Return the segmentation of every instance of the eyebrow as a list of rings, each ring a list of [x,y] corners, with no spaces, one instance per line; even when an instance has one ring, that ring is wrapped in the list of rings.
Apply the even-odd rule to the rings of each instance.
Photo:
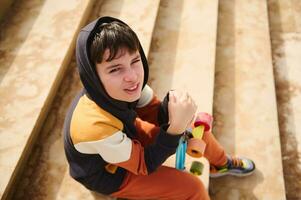
[[[142,57],[139,55],[141,54],[137,54],[137,56],[135,56],[132,60],[132,61]]]
[[[115,65],[111,65],[107,67],[106,66],[106,70],[110,70],[114,68],[119,66],[121,64],[117,64]]]
[[[119,66],[121,64],[115,64],[113,65],[109,65],[107,68],[106,66],[106,70],[110,70],[114,68]],[[139,55],[141,54],[137,54],[137,56],[135,56],[132,60],[132,61],[142,57]]]

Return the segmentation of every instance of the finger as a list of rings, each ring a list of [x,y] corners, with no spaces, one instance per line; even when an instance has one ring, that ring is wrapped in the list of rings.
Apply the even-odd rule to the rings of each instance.
[[[195,115],[193,115],[193,116],[188,125],[188,126],[192,126],[194,122]]]
[[[193,106],[196,107],[197,107],[196,103],[193,98],[190,97],[190,101]]]
[[[197,111],[198,107],[199,106],[195,104],[195,114]]]
[[[187,98],[186,96],[187,100],[187,102],[191,104],[192,103],[192,99],[190,95],[187,93],[186,94]]]
[[[175,103],[176,101],[176,99],[174,91],[169,91],[169,100],[170,102]]]
[[[189,97],[188,93],[186,92],[181,93],[179,94],[180,96],[181,101],[186,102],[188,101]]]
[[[186,95],[186,100],[190,100],[190,96],[186,91],[185,97]]]
[[[197,107],[197,106],[194,100],[191,98],[190,100],[192,105],[195,107]]]
[[[194,115],[189,122],[186,127],[186,129],[192,128],[194,123]]]

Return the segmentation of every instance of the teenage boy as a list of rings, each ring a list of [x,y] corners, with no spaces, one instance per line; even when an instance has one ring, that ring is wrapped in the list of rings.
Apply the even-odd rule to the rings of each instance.
[[[70,167],[70,175],[90,190],[116,197],[135,199],[208,199],[210,198],[201,181],[193,175],[162,165],[165,160],[176,151],[179,139],[193,120],[197,107],[195,103],[188,93],[176,91],[169,91],[163,102],[159,101],[147,83],[149,71],[147,61],[137,36],[128,25],[117,19],[109,17],[103,17],[92,22],[82,29],[77,39],[76,55],[79,72],[84,88],[75,98],[66,117],[64,131],[64,144],[66,156]],[[208,144],[204,156],[209,160],[211,167],[211,177],[217,177],[229,174],[240,176],[250,175],[256,167],[251,160],[244,158],[227,156],[224,150],[211,133],[205,132],[203,140]]]

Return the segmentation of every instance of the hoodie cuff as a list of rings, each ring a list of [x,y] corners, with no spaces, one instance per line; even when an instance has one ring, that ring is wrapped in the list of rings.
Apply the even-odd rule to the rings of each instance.
[[[177,148],[179,141],[183,134],[177,135],[172,135],[166,132],[169,126],[168,124],[165,124],[161,126],[161,130],[158,136],[157,140],[160,144],[169,148]]]
[[[163,124],[167,124],[169,120],[168,111],[169,94],[169,92],[168,92],[161,103],[159,108],[158,115],[158,121],[160,125]]]

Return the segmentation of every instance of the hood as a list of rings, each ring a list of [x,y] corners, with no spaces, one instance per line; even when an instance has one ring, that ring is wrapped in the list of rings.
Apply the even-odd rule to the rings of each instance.
[[[126,120],[135,118],[136,114],[134,110],[138,101],[132,102],[131,103],[117,100],[110,97],[106,92],[97,74],[95,65],[90,59],[90,45],[92,44],[94,36],[99,30],[99,26],[104,23],[109,23],[115,21],[125,24],[125,23],[116,18],[110,17],[101,17],[92,22],[87,25],[80,31],[77,39],[76,50],[76,59],[79,72],[80,78],[84,87],[85,92],[89,98],[102,108],[112,114],[116,117],[123,121]],[[139,50],[144,70],[144,80],[142,90],[147,83],[149,70],[147,61],[144,52],[140,43],[139,44]]]

